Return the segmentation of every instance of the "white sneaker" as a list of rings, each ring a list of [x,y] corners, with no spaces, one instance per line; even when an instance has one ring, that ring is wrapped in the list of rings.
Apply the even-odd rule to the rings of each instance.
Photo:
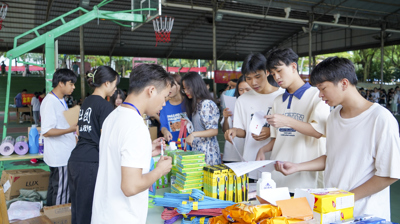
[[[23,123],[22,119],[21,121],[20,119],[19,123]]]

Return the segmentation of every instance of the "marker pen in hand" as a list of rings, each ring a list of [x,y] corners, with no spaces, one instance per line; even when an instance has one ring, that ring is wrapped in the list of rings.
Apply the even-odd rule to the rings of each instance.
[[[160,143],[161,141],[161,156],[164,156],[163,145],[163,140],[161,139]]]

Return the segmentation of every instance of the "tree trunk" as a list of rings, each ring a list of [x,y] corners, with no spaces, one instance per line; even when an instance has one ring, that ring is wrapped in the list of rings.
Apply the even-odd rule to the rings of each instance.
[[[192,67],[195,61],[193,59],[190,63],[189,67],[188,72],[190,72],[190,70]]]

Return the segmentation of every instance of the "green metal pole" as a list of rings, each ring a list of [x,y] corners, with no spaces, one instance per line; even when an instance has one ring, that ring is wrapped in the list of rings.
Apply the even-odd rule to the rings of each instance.
[[[6,137],[7,133],[8,120],[9,104],[10,92],[11,82],[12,64],[12,59],[9,59],[9,65],[7,81],[7,88],[6,92],[5,109],[4,119],[3,130],[3,134],[2,139],[4,139]],[[17,115],[18,117],[18,112]]]
[[[55,62],[54,47],[55,49],[54,42],[54,34],[52,33],[48,33],[46,37],[45,50],[46,71],[45,80],[46,87],[46,91],[47,93],[51,91],[52,89],[52,81],[53,75],[55,71]]]
[[[14,48],[6,53],[9,59],[9,67],[7,83],[7,87],[5,107],[5,112],[3,130],[3,140],[7,134],[8,118],[9,104],[11,81],[11,74],[12,60],[27,52],[31,51],[41,45],[45,44],[45,54],[46,62],[45,66],[46,70],[45,80],[46,86],[46,92],[50,92],[52,89],[52,78],[55,71],[54,41],[54,39],[96,18],[100,18],[130,22],[145,22],[145,18],[143,15],[106,11],[95,9],[90,12],[80,7],[67,13],[18,36],[14,40]],[[60,20],[64,24],[48,32],[44,35],[39,35],[37,30],[54,22]],[[86,12],[86,14],[70,21],[67,24],[63,18],[79,10]],[[35,33],[38,37],[24,43],[17,47],[17,40],[31,33]],[[111,2],[111,0],[105,0],[101,3],[104,4]],[[126,12],[145,10],[144,8],[139,10],[126,10]],[[157,10],[155,9],[147,9],[150,10]],[[100,3],[98,7],[102,6]]]

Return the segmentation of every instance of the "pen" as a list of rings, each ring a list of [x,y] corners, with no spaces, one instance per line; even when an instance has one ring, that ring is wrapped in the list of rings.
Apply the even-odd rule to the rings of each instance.
[[[163,143],[162,139],[160,140],[161,144],[161,156],[164,156],[163,147]]]

